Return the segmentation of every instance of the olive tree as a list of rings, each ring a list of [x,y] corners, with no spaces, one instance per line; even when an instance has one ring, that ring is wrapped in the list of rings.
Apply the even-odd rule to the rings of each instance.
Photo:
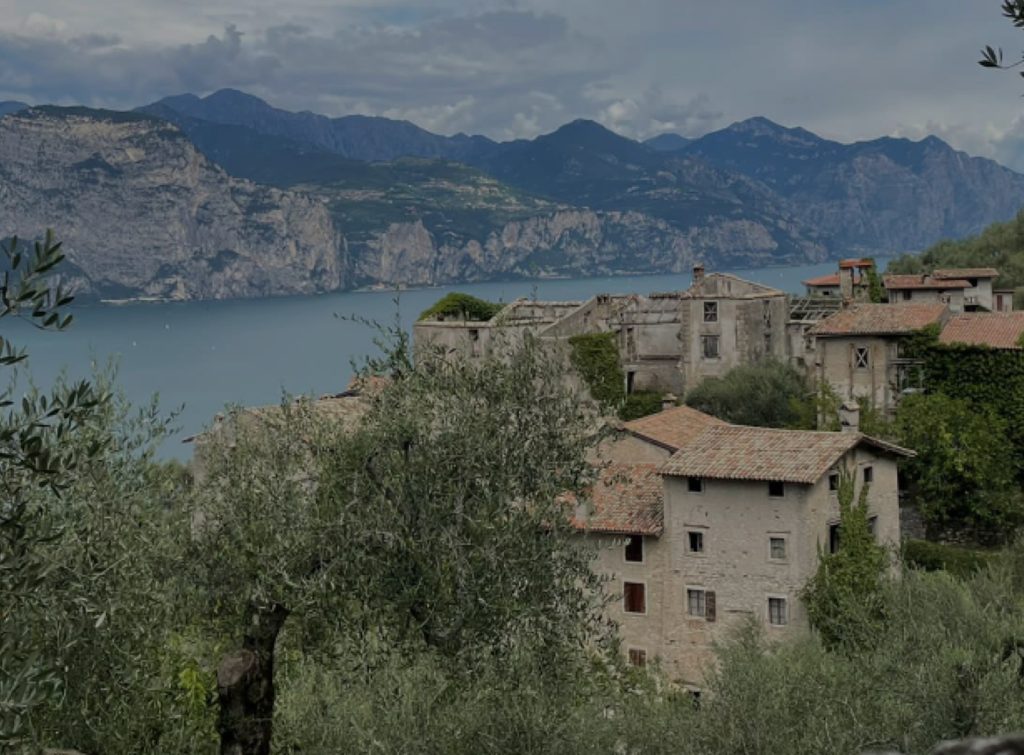
[[[367,366],[386,378],[383,389],[367,399],[363,415],[341,420],[323,404],[297,401],[257,415],[242,413],[203,442],[201,479],[192,518],[197,584],[213,619],[237,649],[224,655],[218,667],[219,727],[222,753],[265,753],[270,751],[275,693],[274,670],[278,640],[288,627],[304,652],[323,652],[333,636],[357,636],[385,652],[430,652],[458,661],[454,665],[470,673],[476,664],[534,657],[539,673],[564,674],[580,668],[588,646],[603,636],[599,582],[589,567],[590,554],[571,536],[561,493],[582,491],[589,471],[583,457],[587,427],[576,399],[566,391],[551,361],[529,340],[506,361],[470,362],[435,353],[421,353],[413,365],[404,335],[398,334],[385,358]]]

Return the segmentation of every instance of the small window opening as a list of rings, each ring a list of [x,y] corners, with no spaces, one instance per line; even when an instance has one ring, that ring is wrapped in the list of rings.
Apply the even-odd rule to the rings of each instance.
[[[718,302],[703,302],[703,318],[705,323],[714,323],[718,322]]]
[[[785,493],[785,484],[781,481],[768,481],[768,493],[770,497],[784,497]]]
[[[830,525],[829,526],[828,537],[829,553],[833,554],[837,552],[840,546],[840,523],[835,523]]]
[[[688,492],[695,493],[704,493],[704,482],[703,478],[695,477],[687,477]]]
[[[834,492],[839,491],[840,481],[840,476],[838,472],[831,472],[828,477],[829,491]]]
[[[642,668],[646,666],[646,653],[645,649],[631,648],[628,651],[628,660],[631,666]]]
[[[701,337],[703,358],[708,359],[717,359],[720,355],[720,345],[719,336],[715,335],[705,335]]]
[[[854,351],[854,365],[855,369],[867,369],[869,366],[869,349],[866,347],[856,347]]]
[[[785,598],[769,598],[768,602],[769,624],[776,626],[783,626],[788,623],[787,602]]]
[[[873,467],[869,466],[865,466],[863,470],[863,482],[866,484],[871,484],[873,481]]]
[[[630,562],[643,562],[644,553],[642,536],[635,535],[628,538],[625,547],[625,561]]]
[[[774,560],[786,560],[786,539],[781,537],[770,537],[770,558]]]
[[[688,615],[695,617],[704,618],[706,614],[706,594],[704,590],[700,589],[687,589],[687,609]]]
[[[691,553],[704,553],[704,533],[699,531],[688,531],[688,548]]]

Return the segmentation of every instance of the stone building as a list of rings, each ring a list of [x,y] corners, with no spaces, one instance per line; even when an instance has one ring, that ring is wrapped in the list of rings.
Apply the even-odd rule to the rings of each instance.
[[[883,282],[890,304],[899,305],[905,304],[940,303],[949,307],[951,311],[958,312],[965,311],[965,291],[970,288],[970,284],[966,279],[952,278],[937,279],[925,274],[883,275]]]
[[[831,433],[743,427],[697,416],[700,412],[671,410],[624,426],[619,444],[607,444],[603,452],[614,460],[603,467],[587,504],[578,507],[573,521],[583,536],[598,544],[597,569],[609,578],[609,589],[616,597],[607,612],[619,627],[624,653],[631,662],[642,665],[657,660],[671,678],[699,688],[714,657],[713,645],[750,617],[762,623],[773,638],[794,637],[808,631],[807,617],[797,595],[817,569],[819,548],[836,548],[839,536],[838,480],[841,469],[854,476],[857,496],[865,483],[872,529],[881,544],[895,548],[900,539],[896,461],[910,452],[856,432]]]
[[[493,353],[500,338],[513,345],[525,330],[534,333],[543,341],[561,343],[576,335],[606,332],[615,333],[628,392],[651,391],[682,395],[707,377],[718,376],[739,365],[770,357],[783,361],[787,358],[787,296],[781,291],[727,274],[715,273],[705,275],[702,265],[694,268],[694,283],[685,291],[644,295],[598,295],[585,302],[546,302],[521,299],[510,304],[487,322],[435,317],[415,323],[414,337],[417,348],[435,346],[474,358]]]
[[[894,411],[902,392],[918,388],[914,383],[917,363],[906,350],[907,338],[929,325],[942,327],[950,317],[950,311],[945,303],[910,303],[899,306],[864,303],[851,305],[822,320],[808,330],[811,340],[807,354],[808,369],[818,384],[829,384],[842,399],[854,399],[890,413]]]
[[[853,258],[841,260],[838,266],[838,272],[809,279],[802,281],[808,296],[831,298],[849,301],[854,300],[868,300],[868,272],[873,269],[875,264],[873,260],[868,258]]]

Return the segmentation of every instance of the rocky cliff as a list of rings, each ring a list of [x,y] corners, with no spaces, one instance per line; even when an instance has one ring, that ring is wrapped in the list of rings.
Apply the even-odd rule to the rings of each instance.
[[[148,116],[80,109],[39,108],[3,117],[0,126],[0,236],[31,237],[52,226],[64,241],[69,263],[64,272],[79,290],[104,297],[220,298],[331,291],[345,285],[345,241],[325,204],[316,198],[232,178],[205,157],[173,126]]]
[[[241,297],[312,293],[362,286],[430,285],[511,277],[571,276],[683,271],[699,258],[721,265],[752,265],[825,259],[825,248],[793,223],[741,207],[742,197],[728,195],[684,225],[636,210],[582,209],[513,189],[472,167],[419,159],[373,165],[310,151],[252,133],[205,131],[193,137],[213,155],[244,149],[245,161],[223,162],[260,165],[260,179],[278,178],[276,188],[228,174],[202,153],[177,126],[149,115],[70,108],[36,108],[0,119],[0,238],[15,234],[28,238],[52,226],[64,240],[69,262],[63,272],[82,291],[106,298],[152,297],[180,299]]]

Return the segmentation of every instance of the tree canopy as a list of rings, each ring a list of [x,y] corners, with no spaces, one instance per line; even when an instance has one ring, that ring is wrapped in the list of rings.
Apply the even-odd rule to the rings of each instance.
[[[687,405],[731,423],[755,426],[784,428],[813,427],[815,416],[813,397],[814,392],[803,375],[794,368],[773,360],[733,368],[721,378],[708,378],[688,393],[684,400]]]

